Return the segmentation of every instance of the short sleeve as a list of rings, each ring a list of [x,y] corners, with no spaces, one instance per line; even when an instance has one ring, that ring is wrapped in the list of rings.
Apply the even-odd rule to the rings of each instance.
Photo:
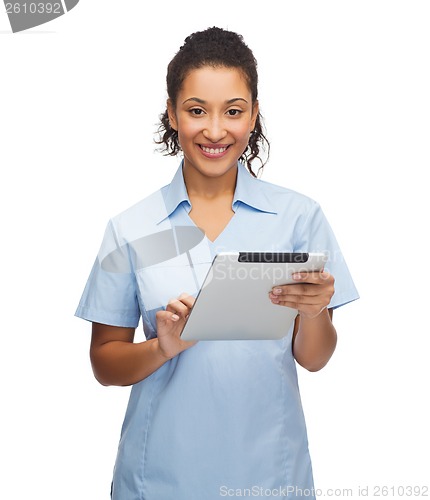
[[[133,269],[129,248],[126,242],[122,242],[111,219],[107,226],[101,247],[93,266],[77,309],[75,315],[86,320],[114,326],[135,328],[139,325],[140,313],[135,276]]]
[[[347,265],[339,247],[335,236],[321,208],[318,203],[314,202],[306,217],[303,218],[302,223],[299,227],[296,251],[303,252],[326,252],[328,259],[325,269],[333,275],[335,279],[335,292],[328,307],[331,308],[337,308],[360,297],[355,286]]]

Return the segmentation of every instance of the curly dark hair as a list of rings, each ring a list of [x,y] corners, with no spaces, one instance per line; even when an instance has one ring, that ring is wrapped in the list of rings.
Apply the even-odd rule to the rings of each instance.
[[[252,102],[256,103],[258,94],[258,83],[257,62],[252,52],[244,42],[242,35],[216,27],[212,27],[200,32],[196,32],[187,37],[183,45],[168,65],[166,81],[168,97],[175,108],[178,94],[188,73],[192,70],[207,66],[233,68],[238,68],[243,72],[252,95]],[[263,132],[263,120],[259,111],[256,121],[255,127],[250,136],[248,146],[239,159],[245,164],[252,175],[256,176],[251,167],[252,161],[257,157],[261,163],[259,170],[266,164],[260,157],[260,145],[266,153],[266,162],[269,155],[270,145]],[[181,149],[178,139],[178,133],[170,126],[167,108],[164,113],[160,115],[160,124],[158,129],[159,139],[156,143],[162,145],[160,149],[167,155],[176,156]]]

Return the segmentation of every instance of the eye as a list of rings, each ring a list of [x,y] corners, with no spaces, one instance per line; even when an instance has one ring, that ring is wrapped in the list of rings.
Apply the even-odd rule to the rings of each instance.
[[[200,116],[205,112],[200,108],[193,108],[189,110],[189,112],[191,115]]]
[[[228,115],[231,116],[237,116],[241,114],[242,112],[242,110],[236,109],[231,109],[227,111]]]

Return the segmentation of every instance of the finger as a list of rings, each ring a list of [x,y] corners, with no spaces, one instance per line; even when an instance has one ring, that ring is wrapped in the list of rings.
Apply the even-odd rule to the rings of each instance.
[[[294,304],[294,308],[297,308],[310,306],[312,307],[318,305],[325,306],[330,302],[330,298],[328,296],[326,297],[314,296],[316,297],[304,296],[286,296],[282,297],[278,297],[270,298],[271,302],[275,304],[285,305],[292,308],[291,304]]]
[[[323,270],[319,271],[305,272],[307,271],[301,272],[293,273],[292,278],[295,281],[299,282],[303,282],[311,284],[321,284],[326,283],[332,280],[334,281],[333,276],[329,273]]]
[[[162,322],[166,323],[171,322],[177,322],[180,318],[181,317],[174,312],[166,310],[161,310],[156,312],[156,318],[157,322]]]
[[[272,301],[273,304],[294,309],[307,316],[308,317],[316,317],[322,311],[328,307],[328,303],[323,303],[319,302],[315,303],[310,303],[296,302],[292,300],[286,300],[281,302],[279,301]]]
[[[334,286],[325,286],[311,285],[305,284],[307,285],[292,285],[283,287],[282,292],[274,294],[276,293],[269,292],[269,298],[274,303],[294,302],[300,304],[311,305],[320,303],[325,304],[329,302],[334,292]]]
[[[185,304],[188,308],[192,308],[192,305],[193,307],[195,301],[195,297],[186,293],[182,293],[178,298],[181,302]]]
[[[274,297],[297,296],[307,295],[310,296],[317,296],[324,292],[323,291],[320,286],[313,284],[296,284],[292,285],[286,285],[281,288],[275,288],[271,293]]]
[[[271,293],[278,296],[293,294],[291,295],[322,295],[326,293],[334,294],[334,277],[328,273],[323,272],[320,277],[316,277],[313,272],[305,276],[306,273],[301,273],[295,276],[300,276],[302,281],[292,284],[277,286],[273,287]]]
[[[177,315],[182,318],[184,318],[189,314],[190,308],[189,306],[188,306],[182,301],[178,299],[173,299],[168,302],[168,303],[166,307],[166,311],[168,311]]]
[[[331,294],[327,294],[315,296],[309,296],[307,295],[303,296],[295,295],[273,296],[269,296],[273,304],[288,307],[302,311],[311,311],[310,314],[314,314],[315,309],[319,311],[328,306],[330,302],[331,298]]]

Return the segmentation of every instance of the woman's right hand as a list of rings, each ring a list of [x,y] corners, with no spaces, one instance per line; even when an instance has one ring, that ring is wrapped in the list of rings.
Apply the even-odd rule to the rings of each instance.
[[[195,345],[198,341],[185,341],[181,339],[181,334],[191,309],[194,303],[195,298],[187,294],[183,293],[176,299],[172,299],[167,305],[165,310],[161,310],[156,313],[157,332],[160,353],[168,359],[173,358],[181,352]]]

